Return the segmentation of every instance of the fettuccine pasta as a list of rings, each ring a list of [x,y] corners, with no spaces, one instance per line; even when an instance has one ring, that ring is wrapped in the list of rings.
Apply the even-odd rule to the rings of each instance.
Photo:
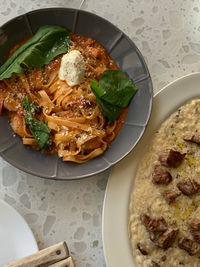
[[[62,55],[57,56],[49,64],[45,65],[41,68],[34,68],[28,69],[22,74],[14,74],[11,78],[0,81],[0,113],[2,108],[6,109],[9,115],[12,127],[15,133],[22,137],[23,143],[31,146],[35,149],[39,149],[38,144],[26,124],[24,119],[25,113],[22,106],[24,97],[28,95],[30,101],[41,108],[41,112],[34,115],[37,119],[46,123],[50,131],[50,137],[48,143],[48,148],[42,150],[47,153],[56,153],[65,161],[70,161],[80,163],[87,161],[102,154],[118,134],[124,122],[128,108],[124,109],[118,119],[111,123],[104,117],[102,107],[96,102],[96,98],[91,90],[90,85],[90,80],[94,79],[98,81],[104,71],[108,69],[119,69],[103,47],[93,39],[71,34],[71,42],[67,51],[79,50],[84,58],[86,68],[85,73],[84,81],[77,85],[71,87],[65,80],[60,80],[58,75],[61,62]],[[22,44],[19,44],[12,49],[11,54]]]

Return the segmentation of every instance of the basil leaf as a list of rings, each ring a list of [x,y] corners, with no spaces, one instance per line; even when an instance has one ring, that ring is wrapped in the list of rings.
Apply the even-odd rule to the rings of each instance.
[[[24,100],[23,101],[23,109],[25,110],[30,114],[35,112],[38,113],[40,112],[40,107],[36,106],[33,102],[29,102],[28,96],[25,96]]]
[[[103,100],[102,100],[98,98],[96,98],[96,101],[100,104],[103,109],[104,113],[103,113],[105,117],[107,117],[111,123],[113,121],[119,116],[123,109],[124,108],[119,107],[115,105],[112,105]]]
[[[44,64],[48,64],[54,57],[67,51],[71,38],[69,31],[65,28],[59,26],[45,25],[47,26],[40,27],[33,37],[31,38],[25,43],[16,50],[13,54],[0,68],[0,80],[11,77],[13,73],[23,73],[24,71],[23,64],[27,67],[36,67],[41,68]]]
[[[98,81],[92,80],[90,82],[90,86],[92,90],[96,97],[97,97],[101,98],[104,94],[104,92],[99,88],[99,84]]]
[[[30,103],[28,97],[29,96],[25,96],[24,100],[23,101],[23,109],[29,113],[30,113],[31,116],[31,112]]]
[[[41,110],[39,106],[36,106],[32,101],[30,104],[31,112],[33,113],[34,112],[39,113]]]
[[[47,125],[41,121],[38,120],[32,117],[28,116],[27,116],[24,118],[26,123],[29,127],[31,133],[38,143],[39,145],[42,149],[46,148],[47,142],[49,139],[50,130],[49,129]]]
[[[39,107],[35,106],[34,103],[30,102],[28,98],[28,96],[26,96],[23,101],[23,108],[27,113],[28,114],[24,117],[25,121],[25,122],[29,127],[31,133],[38,143],[41,148],[43,149],[47,147],[47,143],[49,139],[49,138],[50,131],[47,125],[41,121],[38,120],[33,117],[32,115],[34,111],[38,112]]]
[[[104,99],[99,98],[99,95],[101,95],[101,91],[99,87],[98,88],[98,83],[99,82],[92,80],[90,84],[91,88],[93,92],[96,97],[96,101],[99,103],[102,108],[104,112],[104,116],[108,118],[110,122],[114,121],[120,114],[122,111],[124,109],[115,105],[112,105],[103,100]]]
[[[101,98],[105,100],[107,102],[111,104],[119,106],[124,108],[129,104],[130,100],[136,92],[137,90],[136,86],[133,83],[129,77],[124,74],[121,70],[110,70],[112,69],[104,71],[99,81],[99,87],[101,91]]]
[[[130,101],[137,91],[137,87],[133,83],[129,77],[124,74],[121,70],[107,70],[103,72],[99,82],[92,80],[91,79],[90,86],[96,97],[97,102],[99,103],[104,111],[104,116],[108,118],[111,122],[115,120],[120,114],[124,108],[128,105]]]

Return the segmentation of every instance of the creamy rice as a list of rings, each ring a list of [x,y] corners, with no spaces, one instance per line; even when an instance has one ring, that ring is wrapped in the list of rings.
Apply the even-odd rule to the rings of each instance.
[[[130,201],[129,228],[129,234],[134,256],[138,265],[143,267],[148,266],[155,266],[152,261],[156,262],[158,266],[171,267],[183,266],[192,267],[200,266],[200,253],[194,256],[190,256],[186,251],[179,248],[177,242],[178,238],[184,236],[193,239],[188,227],[188,223],[191,219],[200,218],[200,192],[189,197],[182,194],[171,204],[168,204],[161,194],[166,190],[177,190],[176,184],[184,178],[191,178],[200,184],[200,146],[190,142],[186,142],[182,139],[187,133],[196,132],[200,132],[200,99],[194,99],[180,108],[167,119],[156,133],[152,141],[139,166],[132,192]],[[163,216],[168,224],[177,226],[179,230],[178,236],[172,246],[166,250],[159,248],[149,239],[149,234],[145,227],[141,222],[140,217],[141,213],[147,213],[153,218]],[[172,176],[172,182],[167,185],[157,185],[152,183],[151,178],[153,168],[158,162],[158,157],[166,148],[171,148],[182,153],[187,153],[181,165],[177,168],[167,168]],[[143,243],[148,251],[148,255],[142,255],[137,248],[137,243]],[[165,254],[166,260],[164,261],[161,259]]]

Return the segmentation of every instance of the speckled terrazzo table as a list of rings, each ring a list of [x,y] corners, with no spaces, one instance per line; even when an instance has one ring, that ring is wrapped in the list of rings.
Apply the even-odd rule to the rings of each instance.
[[[135,43],[141,51],[145,58],[151,74],[154,86],[154,92],[159,91],[163,86],[177,78],[192,72],[200,71],[200,0],[103,0],[99,1],[91,0],[45,0],[0,0],[0,24],[4,23],[10,19],[31,10],[48,7],[72,7],[79,8],[93,12],[111,21],[127,34]],[[41,249],[63,240],[67,241],[70,251],[76,262],[77,267],[101,267],[106,266],[103,252],[101,232],[101,224],[103,200],[107,181],[110,170],[98,175],[84,180],[71,182],[51,181],[28,175],[16,169],[0,159],[0,197],[14,207],[26,219],[32,230]]]

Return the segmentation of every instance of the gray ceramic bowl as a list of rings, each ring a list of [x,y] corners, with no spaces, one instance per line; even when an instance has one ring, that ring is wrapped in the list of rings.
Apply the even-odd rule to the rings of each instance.
[[[27,35],[35,33],[40,26],[45,25],[58,25],[66,27],[73,32],[85,36],[92,37],[104,46],[111,56],[121,69],[130,76],[139,89],[131,103],[128,115],[124,125],[118,136],[107,151],[101,156],[83,164],[64,162],[55,155],[49,155],[36,151],[29,147],[23,145],[21,138],[15,135],[10,127],[7,115],[3,114],[0,118],[0,155],[7,161],[14,166],[28,173],[45,178],[69,180],[87,177],[103,171],[114,165],[129,153],[134,147],[141,137],[149,120],[152,104],[152,84],[148,69],[141,54],[135,45],[127,36],[111,23],[100,17],[94,14],[80,10],[64,8],[49,8],[30,12],[24,15],[15,18],[3,25],[0,29],[0,63],[4,62],[7,54],[12,47]]]

